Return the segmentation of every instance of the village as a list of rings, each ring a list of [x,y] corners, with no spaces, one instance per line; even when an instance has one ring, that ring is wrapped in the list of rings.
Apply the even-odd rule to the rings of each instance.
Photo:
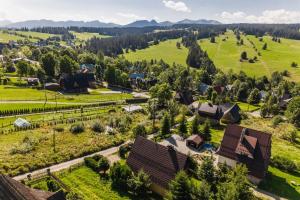
[[[288,70],[269,70],[270,74],[258,76],[249,73],[248,68],[240,70],[223,70],[203,48],[204,45],[222,45],[231,40],[233,45],[241,49],[246,42],[248,52],[262,55],[275,51],[272,45],[283,45],[288,42],[285,35],[280,40],[258,25],[237,27],[223,24],[218,26],[178,25],[161,30],[156,26],[140,27],[95,28],[83,27],[50,27],[26,29],[0,29],[0,200],[26,200],[143,199],[194,200],[201,199],[230,200],[300,199],[300,164],[299,160],[300,92],[297,63],[291,60],[295,66]],[[128,54],[138,54],[153,48],[159,48],[166,43],[171,46],[168,50],[174,56],[162,58],[169,53],[159,50],[158,57],[147,59],[148,54],[142,59],[130,60]],[[244,58],[245,51],[240,51],[235,61],[244,67],[250,58]],[[184,64],[175,62],[182,55]],[[3,35],[10,38],[5,42],[1,42]],[[173,53],[186,51],[184,55]],[[260,62],[261,56],[252,62]],[[265,40],[269,46],[264,47]]]

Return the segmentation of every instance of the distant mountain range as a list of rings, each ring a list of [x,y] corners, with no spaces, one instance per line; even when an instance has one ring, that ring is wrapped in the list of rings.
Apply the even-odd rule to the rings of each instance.
[[[0,21],[0,27],[13,28],[26,28],[47,27],[68,27],[72,26],[79,27],[101,27],[105,28],[118,27],[138,27],[159,26],[171,26],[177,24],[221,24],[220,22],[213,20],[199,19],[201,20],[194,20],[184,19],[184,20],[176,22],[165,21],[160,23],[154,20],[139,20],[126,25],[120,25],[112,23],[106,23],[95,20],[96,21],[83,22],[85,21],[64,21],[42,20],[31,20],[13,23],[9,21]]]

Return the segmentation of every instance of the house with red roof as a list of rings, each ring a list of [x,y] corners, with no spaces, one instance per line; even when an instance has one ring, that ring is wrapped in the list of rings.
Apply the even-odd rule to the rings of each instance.
[[[233,124],[228,125],[225,131],[223,139],[219,148],[216,153],[218,163],[224,163],[231,167],[234,167],[238,164],[244,164],[248,169],[248,177],[250,181],[256,184],[263,180],[267,172],[270,160],[271,154],[271,135],[267,133]]]

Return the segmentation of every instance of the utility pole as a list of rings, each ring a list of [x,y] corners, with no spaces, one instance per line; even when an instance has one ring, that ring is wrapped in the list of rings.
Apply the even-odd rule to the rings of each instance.
[[[55,129],[53,129],[53,152],[56,153],[56,140]]]

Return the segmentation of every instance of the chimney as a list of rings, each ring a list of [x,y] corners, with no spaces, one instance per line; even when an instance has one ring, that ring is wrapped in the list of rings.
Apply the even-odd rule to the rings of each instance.
[[[247,128],[243,128],[240,139],[240,141],[241,143],[244,138],[246,134],[247,136],[248,129]]]
[[[168,151],[176,151],[173,145],[167,145]]]

